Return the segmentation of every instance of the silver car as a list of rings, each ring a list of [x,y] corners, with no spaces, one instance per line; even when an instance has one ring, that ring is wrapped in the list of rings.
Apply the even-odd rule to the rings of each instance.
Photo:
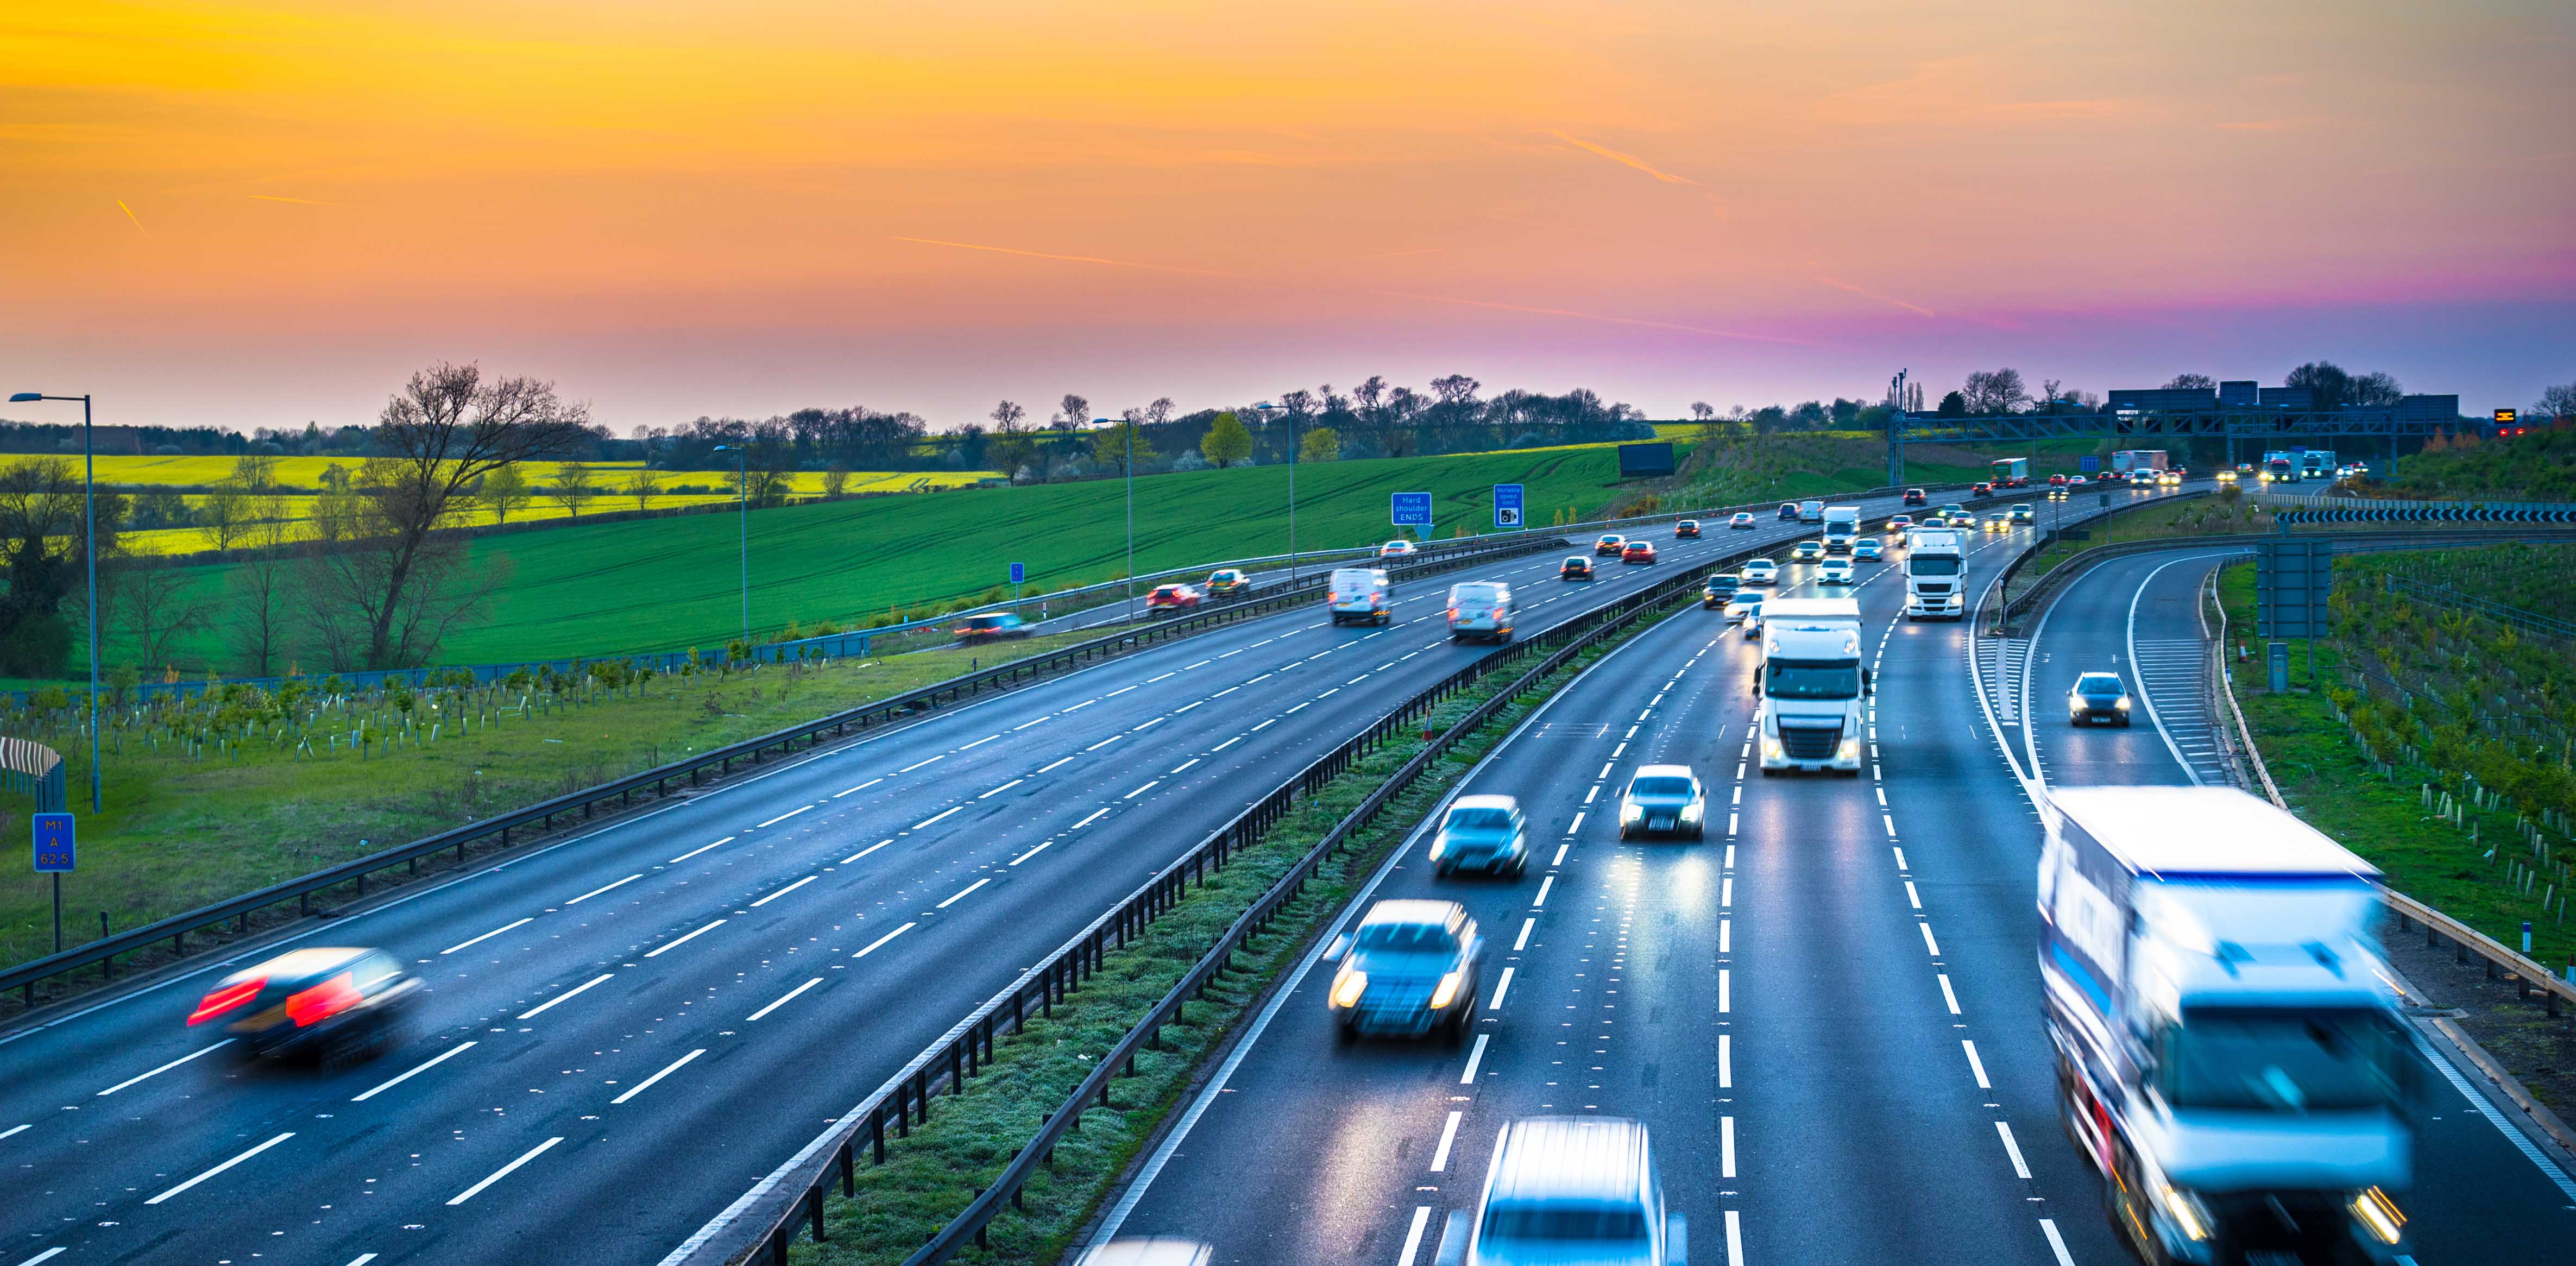
[[[1622,840],[1641,835],[1669,835],[1696,839],[1703,838],[1705,801],[1703,786],[1687,765],[1645,765],[1636,771],[1621,798],[1619,835]]]
[[[1687,1228],[1684,1216],[1667,1210],[1646,1126],[1633,1120],[1605,1117],[1532,1117],[1513,1121],[1501,1129],[1475,1215],[1451,1213],[1434,1260],[1440,1266],[1679,1266],[1687,1260]]]
[[[1446,877],[1465,869],[1517,877],[1525,871],[1528,858],[1525,817],[1515,798],[1502,795],[1471,795],[1458,798],[1443,818],[1430,843],[1428,854],[1439,876]]]
[[[1453,901],[1395,899],[1377,902],[1351,934],[1335,939],[1325,958],[1340,963],[1327,997],[1338,1040],[1346,1042],[1360,1036],[1420,1037],[1439,1031],[1453,1046],[1461,1042],[1471,1023],[1480,991],[1483,944],[1464,907]]]

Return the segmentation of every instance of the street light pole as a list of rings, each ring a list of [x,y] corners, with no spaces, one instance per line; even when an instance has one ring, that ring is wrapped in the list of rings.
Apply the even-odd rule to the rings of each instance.
[[[9,397],[12,403],[78,400],[83,406],[83,438],[85,499],[85,559],[87,570],[87,605],[88,609],[90,778],[93,815],[103,811],[103,791],[98,714],[100,663],[96,545],[94,456],[91,396],[49,396],[36,392],[20,392]]]
[[[747,445],[718,445],[713,452],[735,451],[738,457],[739,547],[741,583],[742,640],[748,646],[751,639],[748,598],[747,487]]]
[[[1297,415],[1295,411],[1264,402],[1255,406],[1257,410],[1266,413],[1286,413],[1288,421],[1288,532],[1291,560],[1291,589],[1297,584],[1300,560],[1297,549],[1295,511],[1296,502],[1295,479],[1298,456],[1298,439],[1295,426]]]
[[[1126,620],[1134,621],[1134,582],[1135,578],[1133,469],[1136,423],[1131,417],[1119,423],[1125,430],[1125,456],[1124,465],[1126,533],[1127,537],[1127,563],[1125,581],[1125,604]],[[1096,417],[1094,424],[1108,424],[1110,419]]]

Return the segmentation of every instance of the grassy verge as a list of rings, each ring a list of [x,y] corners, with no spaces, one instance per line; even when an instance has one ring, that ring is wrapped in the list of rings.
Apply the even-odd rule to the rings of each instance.
[[[236,701],[216,716],[151,707],[110,714],[104,760],[106,811],[86,814],[87,743],[74,710],[20,712],[9,729],[62,751],[82,832],[80,869],[63,882],[67,946],[98,937],[102,912],[114,929],[129,928],[415,838],[958,675],[990,657],[1002,662],[1092,636],[1061,634],[1011,644],[1010,650],[948,648],[885,659],[783,664],[604,686],[594,681],[425,691],[413,695],[409,716],[388,694]],[[0,868],[0,963],[15,964],[52,952],[50,886],[24,868]],[[11,793],[0,811],[0,834],[26,839],[27,797]],[[360,751],[346,741],[362,725],[369,739]],[[236,738],[226,745],[207,733],[219,728]]]
[[[2394,777],[2382,775],[2364,760],[2326,693],[2327,684],[2341,680],[2343,650],[2330,638],[2315,642],[2315,676],[2307,671],[2309,645],[2303,640],[2289,641],[2292,692],[2276,695],[2265,689],[2262,648],[2251,636],[2255,618],[2253,566],[2242,562],[2222,571],[2220,589],[2231,639],[2253,651],[2237,668],[2233,687],[2252,736],[2285,800],[2301,817],[2381,869],[2391,887],[2518,949],[2522,921],[2533,921],[2533,956],[2543,963],[2560,963],[2576,946],[2576,935],[2540,907],[2541,888],[2523,896],[2506,885],[2506,861],[2516,854],[2510,815],[2465,810],[2460,826],[2438,816],[2423,803],[2421,786],[2443,782],[2442,771],[2401,762],[2391,765]]]
[[[1336,780],[1129,946],[1108,956],[1104,968],[1049,1019],[1032,1019],[1025,1033],[997,1039],[991,1068],[954,1096],[937,1099],[929,1124],[891,1148],[887,1165],[860,1169],[857,1198],[829,1202],[826,1243],[798,1242],[790,1257],[801,1266],[874,1266],[902,1261],[991,1181],[1110,1047],[1166,992],[1247,906],[1371,791],[1422,748],[1417,739],[1388,746]],[[975,1263],[1048,1263],[1061,1258],[1121,1173],[1188,1089],[1195,1069],[1397,842],[1486,751],[1551,693],[1608,650],[1617,638],[1552,674],[1436,763],[1307,887],[1304,895],[1237,960],[1242,965],[1163,1033],[1163,1049],[1139,1056],[1134,1076],[1114,1082],[1113,1107],[1090,1109],[1025,1193],[1025,1210],[1007,1211],[988,1227],[989,1249],[969,1249],[956,1260]],[[1443,732],[1509,682],[1499,673],[1486,685],[1445,702],[1425,724]]]

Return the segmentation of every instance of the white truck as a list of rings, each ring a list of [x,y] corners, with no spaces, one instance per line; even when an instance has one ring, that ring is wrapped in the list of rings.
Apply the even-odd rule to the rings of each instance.
[[[1762,652],[1753,691],[1761,700],[1758,717],[1760,769],[1766,777],[1783,770],[1832,771],[1856,776],[1861,768],[1864,729],[1863,700],[1872,691],[1871,675],[1861,656],[1859,604],[1855,598],[1779,599],[1766,603],[1762,615]]]
[[[2300,452],[2300,475],[2303,480],[2330,480],[2335,476],[2337,465],[2335,452],[2331,450],[2307,449]]]
[[[2379,898],[2377,870],[2293,816],[2239,790],[2209,787],[2103,787],[2055,791],[2036,892],[2043,928],[2038,955],[2064,1128],[2105,1178],[2110,1220],[2146,1260],[2158,1262],[2405,1262],[2407,1220],[2394,1201],[2411,1183],[2420,1082],[2413,1048],[2383,980],[2388,970],[2368,928]]]
[[[1909,533],[1905,567],[1907,596],[1905,613],[1909,620],[1965,618],[1964,534],[1957,529],[1916,528]]]
[[[1803,500],[1798,503],[1798,521],[1805,523],[1817,523],[1822,521],[1825,508],[1822,500]]]
[[[1828,555],[1849,555],[1860,532],[1860,507],[1852,505],[1824,507],[1822,514],[1823,526],[1821,536],[1824,549]]]
[[[2123,450],[2112,453],[2112,472],[2125,476],[2143,472],[2160,472],[2168,468],[2168,453],[2164,450]]]

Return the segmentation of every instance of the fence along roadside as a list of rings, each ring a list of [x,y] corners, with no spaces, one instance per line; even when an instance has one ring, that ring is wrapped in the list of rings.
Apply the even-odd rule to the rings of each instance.
[[[738,760],[758,766],[773,749],[783,756],[985,693],[1034,682],[1052,672],[1112,657],[1153,644],[1306,603],[1322,590],[1322,574],[1311,583],[1283,588],[1203,613],[1128,628],[1048,653],[974,672],[478,821],[9,968],[0,972],[0,995],[18,991],[23,1010],[34,1009],[36,984],[93,964],[102,965],[101,985],[114,980],[115,959],[168,942],[175,958],[185,958],[187,935],[230,922],[236,937],[249,934],[251,915],[293,900],[297,919],[315,914],[313,899],[343,885],[354,886],[349,901],[365,897],[368,878],[397,865],[416,876],[422,859],[453,852],[455,863],[464,864],[469,845],[493,836],[507,849],[513,831],[551,830],[557,817],[592,818],[598,805],[614,799],[620,811],[642,797],[660,797],[682,778],[694,789],[711,768],[721,779]],[[1476,539],[1474,544],[1387,562],[1400,579],[1432,575],[1487,560],[1567,546],[1552,534]]]

